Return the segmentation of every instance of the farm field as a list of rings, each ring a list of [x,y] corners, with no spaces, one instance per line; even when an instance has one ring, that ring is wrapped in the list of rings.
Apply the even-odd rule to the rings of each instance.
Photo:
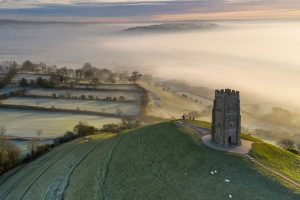
[[[111,90],[109,89],[118,90],[137,90],[138,92],[138,88],[135,85],[131,84],[101,84],[103,85],[91,86],[74,86],[77,88],[85,89],[87,88],[98,89]]]
[[[78,139],[60,146],[32,162],[5,174],[0,177],[0,199],[101,199],[196,199],[205,200],[209,199],[220,200],[229,199],[228,194],[232,195],[233,199],[254,200],[271,200],[275,199],[294,200],[299,199],[299,192],[290,189],[258,169],[243,157],[213,150],[201,143],[197,144],[191,137],[189,130],[178,128],[172,121],[136,129],[116,136],[106,135],[93,136],[89,139]],[[213,170],[219,171],[214,176],[209,173]],[[225,182],[224,179],[230,179],[230,183]]]
[[[36,136],[36,132],[39,130],[43,131],[42,137],[55,137],[63,135],[67,131],[72,131],[74,126],[80,121],[88,122],[88,124],[99,128],[104,124],[111,123],[119,123],[120,119],[88,115],[73,114],[63,113],[56,113],[41,111],[37,111],[6,109],[0,109],[0,126],[4,126],[6,129],[6,134],[8,135],[24,137],[31,137]]]
[[[139,110],[137,103],[118,102],[114,102],[95,100],[82,100],[66,99],[38,98],[16,97],[6,99],[0,101],[3,104],[19,105],[32,106],[51,108],[69,109],[76,110],[76,109],[83,110],[101,112],[110,113],[114,113],[114,114],[118,113],[118,110],[122,112],[123,114],[130,115],[134,116],[138,114]]]
[[[90,94],[91,95],[95,98],[103,99],[109,96],[118,98],[121,96],[125,97],[126,100],[136,100],[140,99],[141,93],[137,92],[119,91],[102,91],[79,89],[80,90],[64,89],[28,89],[26,93],[26,94],[30,95],[34,95],[51,96],[51,98],[54,92],[57,96],[63,95],[65,96],[69,95],[72,97],[76,96],[79,97],[84,94],[87,98]]]
[[[0,95],[3,94],[5,94],[16,91],[24,89],[22,87],[8,86],[5,87],[1,89],[0,90]]]

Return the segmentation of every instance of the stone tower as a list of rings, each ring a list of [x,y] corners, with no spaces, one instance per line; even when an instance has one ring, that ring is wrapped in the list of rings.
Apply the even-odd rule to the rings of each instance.
[[[224,146],[235,145],[241,145],[241,140],[240,136],[241,126],[240,103],[239,91],[229,89],[221,90],[215,90],[215,97],[213,106],[212,117],[212,140],[219,144]]]

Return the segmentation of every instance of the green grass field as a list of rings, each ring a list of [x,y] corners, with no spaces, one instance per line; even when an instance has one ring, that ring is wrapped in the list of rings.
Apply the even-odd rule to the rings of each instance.
[[[299,199],[300,195],[260,171],[243,157],[213,150],[200,143],[196,143],[191,136],[192,132],[188,129],[179,128],[172,122],[166,122],[130,131],[116,136],[108,135],[104,137],[98,136],[91,137],[88,141],[81,139],[60,146],[45,155],[14,172],[0,177],[0,199],[79,199],[110,199],[114,200],[121,199],[187,199],[220,200],[229,199],[228,195],[232,193],[233,199],[254,200],[272,200],[276,199],[291,200]],[[219,171],[214,176],[209,173],[213,170]],[[230,183],[224,182],[225,178],[230,179]]]
[[[252,146],[252,150],[250,152],[251,156],[253,156],[256,160],[273,169],[277,171],[298,182],[300,182],[300,156],[294,154],[290,152],[275,146],[267,143],[255,137],[245,133],[241,133],[241,138],[247,140],[254,142]],[[194,124],[204,128],[208,128],[211,124],[209,122],[194,120],[185,120]]]
[[[193,120],[187,119],[185,120],[183,121],[185,121],[193,124],[200,127],[204,128],[211,129],[211,123],[209,122],[197,120]]]
[[[298,182],[300,182],[300,156],[294,154],[290,152],[267,143],[254,143],[252,146],[252,151],[251,149],[250,153],[254,158],[262,163],[267,166],[269,166],[279,172]]]
[[[263,142],[263,141],[255,137],[250,135],[250,134],[241,133],[241,138],[247,140],[254,142]]]

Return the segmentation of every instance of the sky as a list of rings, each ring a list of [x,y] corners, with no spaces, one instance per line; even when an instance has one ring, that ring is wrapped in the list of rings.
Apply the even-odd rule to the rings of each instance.
[[[108,0],[43,0],[0,0],[0,19],[45,20],[75,20],[109,22],[115,22],[154,21],[172,21],[195,20],[210,20],[233,19],[300,19],[300,0],[200,0],[196,1],[180,0],[175,1],[169,0]]]

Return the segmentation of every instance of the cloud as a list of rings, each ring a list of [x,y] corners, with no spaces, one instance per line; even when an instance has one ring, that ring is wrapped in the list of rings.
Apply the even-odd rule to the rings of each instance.
[[[31,20],[41,20],[44,18],[60,18],[61,21],[65,18],[112,18],[116,19],[125,18],[132,21],[145,21],[164,20],[168,21],[183,20],[201,20],[236,19],[279,18],[300,18],[299,14],[300,4],[299,0],[267,0],[201,0],[197,1],[181,0],[170,1],[162,0],[74,0],[0,0],[0,18],[10,19],[15,18],[20,18],[22,19],[31,18]],[[284,11],[277,15],[279,9]]]

